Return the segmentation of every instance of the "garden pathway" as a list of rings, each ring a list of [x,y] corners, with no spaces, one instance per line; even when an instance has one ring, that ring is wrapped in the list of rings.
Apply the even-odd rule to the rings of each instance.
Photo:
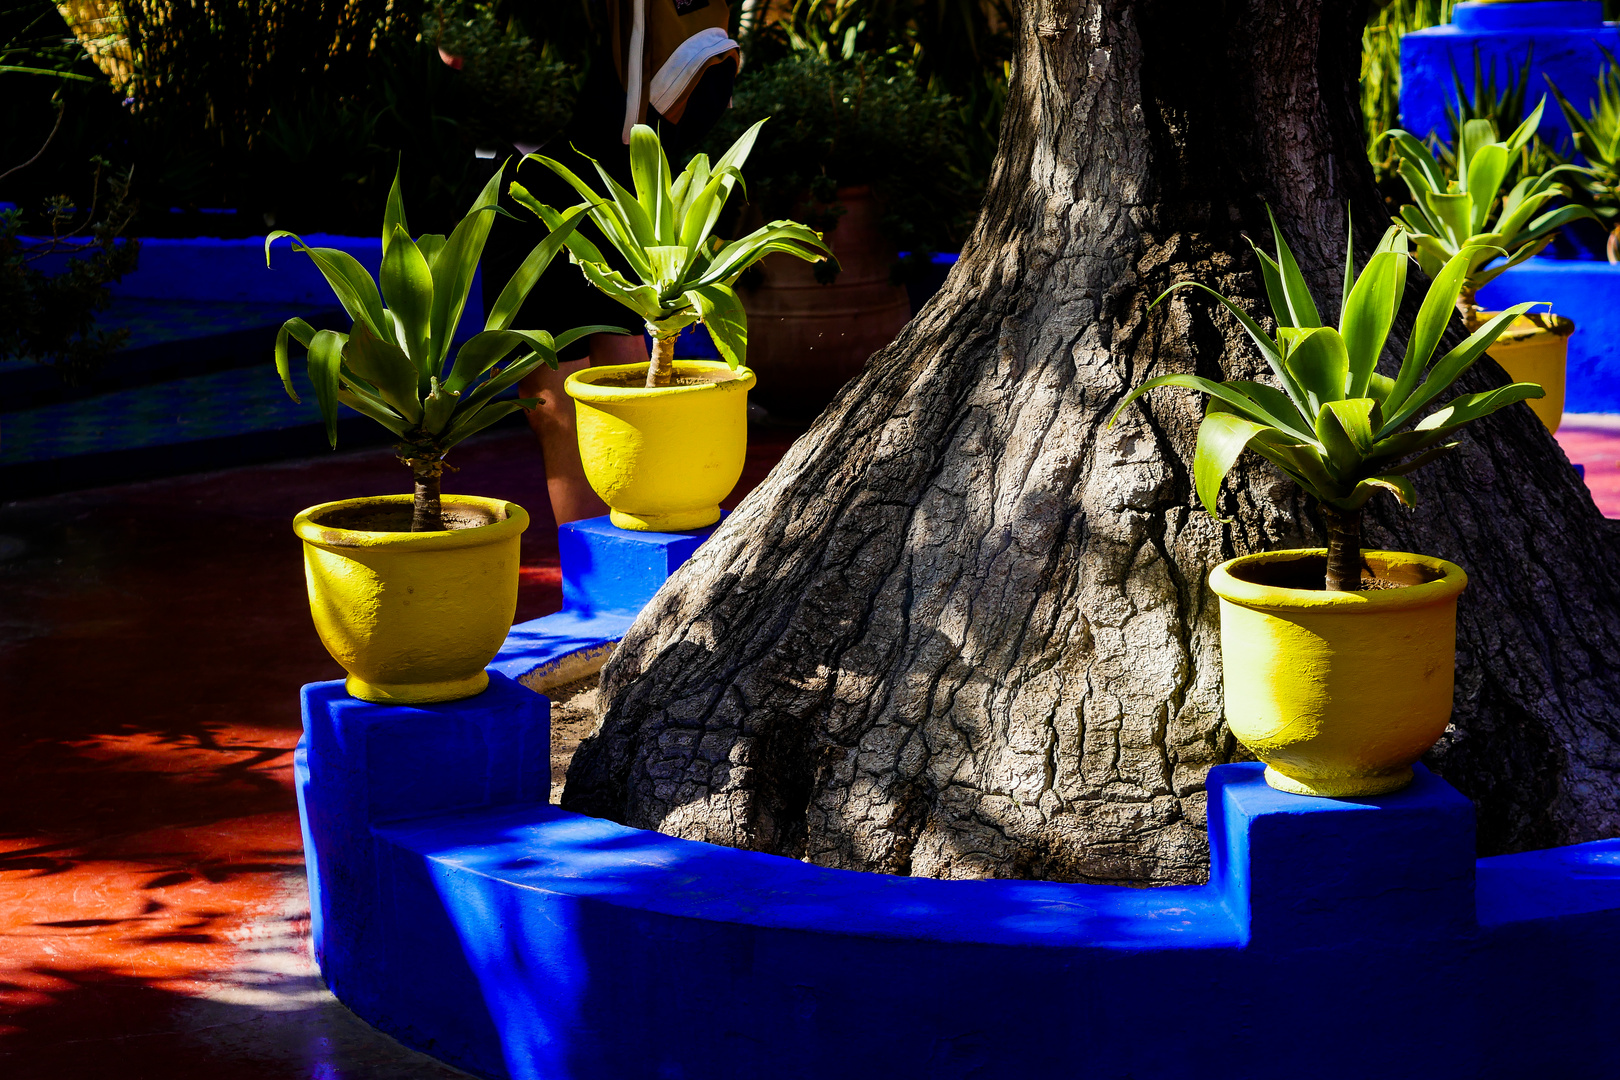
[[[400,1047],[354,1018],[326,993],[307,956],[307,904],[291,771],[300,684],[342,676],[313,634],[303,593],[300,549],[288,526],[295,511],[326,499],[405,490],[409,478],[387,450],[368,450],[20,501],[0,507],[0,1075],[9,1080],[76,1080],[80,1078],[411,1080],[462,1075]],[[534,520],[524,538],[518,620],[531,619],[560,608],[560,576],[538,452],[528,431],[500,431],[458,446],[451,490],[508,497],[530,509]],[[755,434],[738,499],[776,463],[796,432],[771,428]]]
[[[369,450],[21,501],[0,507],[0,1074],[11,1080],[228,1078],[232,1080],[432,1080],[463,1075],[403,1048],[355,1019],[326,993],[307,956],[307,914],[290,760],[298,732],[297,687],[341,674],[310,630],[290,517],[300,508],[330,498],[401,490],[401,469],[386,451]],[[525,539],[518,619],[534,618],[561,605],[556,550],[537,454],[527,433],[502,431],[467,443],[455,453],[454,490],[504,495],[531,509],[535,520]],[[1620,425],[1583,419],[1559,434],[1608,516],[1620,518]],[[756,431],[740,495],[758,482],[785,450],[793,432]],[[590,725],[574,718],[572,739]]]

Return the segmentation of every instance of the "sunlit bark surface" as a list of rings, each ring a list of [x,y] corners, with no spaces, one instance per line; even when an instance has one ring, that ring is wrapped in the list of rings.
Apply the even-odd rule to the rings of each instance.
[[[1198,881],[1206,871],[1204,774],[1240,752],[1222,722],[1217,608],[1203,581],[1214,563],[1237,553],[1320,542],[1320,517],[1293,485],[1263,463],[1241,466],[1226,489],[1224,526],[1196,508],[1189,469],[1202,400],[1167,390],[1105,427],[1122,394],[1146,376],[1176,371],[1255,378],[1262,365],[1234,321],[1188,291],[1150,312],[1148,303],[1171,283],[1193,277],[1266,310],[1244,231],[1266,241],[1268,202],[1332,312],[1344,261],[1346,199],[1357,205],[1356,243],[1364,258],[1385,224],[1365,158],[1354,90],[1361,6],[1321,0],[1054,1],[1028,6],[1001,152],[981,222],[942,294],[858,377],[642,615],[603,675],[604,723],[570,767],[564,806],[680,836],[799,857],[827,866],[940,877],[1016,876],[1147,883]],[[1474,426],[1459,453],[1419,475],[1420,509],[1374,503],[1366,544],[1429,553],[1462,563],[1472,580],[1461,604],[1455,722],[1429,763],[1478,803],[1484,852],[1575,842],[1619,832],[1620,639],[1613,537],[1557,446],[1523,406]],[[1469,377],[1476,388],[1504,380],[1489,362]]]

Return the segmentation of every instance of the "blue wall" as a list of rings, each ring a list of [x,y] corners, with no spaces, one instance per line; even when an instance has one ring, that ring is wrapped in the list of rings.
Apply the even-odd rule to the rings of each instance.
[[[1510,76],[1516,75],[1533,47],[1533,58],[1526,98],[1527,111],[1546,92],[1547,106],[1539,133],[1556,147],[1566,143],[1570,131],[1544,77],[1549,75],[1571,102],[1584,111],[1595,92],[1595,79],[1604,61],[1603,46],[1620,55],[1620,29],[1602,22],[1602,0],[1539,0],[1533,3],[1461,3],[1455,8],[1452,24],[1406,34],[1401,45],[1401,125],[1423,138],[1433,131],[1449,142],[1450,134],[1445,108],[1454,103],[1453,68],[1472,94],[1475,51],[1488,78],[1494,63],[1498,89],[1504,88]]]
[[[1569,343],[1566,413],[1620,413],[1620,265],[1594,261],[1563,261],[1537,257],[1508,271],[1480,290],[1479,301],[1485,308],[1497,310],[1522,301],[1548,301],[1554,312],[1574,320],[1577,328]]]

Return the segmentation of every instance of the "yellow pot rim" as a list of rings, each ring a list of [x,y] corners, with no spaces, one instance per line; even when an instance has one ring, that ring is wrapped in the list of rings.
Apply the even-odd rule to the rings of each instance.
[[[641,402],[697,393],[748,391],[757,381],[754,372],[744,365],[732,370],[723,360],[676,360],[673,367],[678,374],[683,370],[694,372],[720,370],[732,372],[735,377],[725,381],[695,385],[649,388],[642,386],[613,387],[597,385],[598,380],[634,373],[644,377],[649,364],[645,362],[625,365],[609,365],[585,368],[570,375],[565,382],[565,391],[573,398],[590,403],[615,404]]]
[[[1282,563],[1326,555],[1325,547],[1258,553],[1236,557],[1221,564],[1210,572],[1209,586],[1221,598],[1244,607],[1261,610],[1372,613],[1414,609],[1454,600],[1467,584],[1467,574],[1457,565],[1438,558],[1410,553],[1364,550],[1363,557],[1375,558],[1390,565],[1422,567],[1443,575],[1436,580],[1404,588],[1340,593],[1265,585],[1241,579],[1231,573],[1232,567]]]
[[[1570,337],[1574,332],[1577,325],[1570,318],[1556,314],[1531,312],[1517,317],[1510,321],[1497,340],[1498,344],[1514,344],[1549,337]],[[1496,311],[1480,311],[1479,318],[1483,321],[1488,321],[1501,313]]]
[[[317,524],[316,516],[336,508],[407,504],[413,501],[414,495],[405,494],[339,500],[316,505],[296,514],[293,523],[294,532],[303,541],[326,550],[407,548],[440,551],[475,547],[504,541],[525,532],[529,524],[529,516],[523,508],[506,500],[466,495],[441,495],[441,505],[445,507],[476,507],[498,515],[503,519],[490,524],[473,528],[424,533],[371,531],[336,528]]]

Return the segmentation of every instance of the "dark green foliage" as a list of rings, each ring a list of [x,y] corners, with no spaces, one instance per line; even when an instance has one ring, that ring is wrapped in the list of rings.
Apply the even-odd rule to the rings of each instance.
[[[579,69],[556,57],[558,49],[541,47],[521,29],[515,18],[499,19],[494,3],[479,3],[461,16],[438,9],[424,21],[424,39],[434,42],[441,54],[459,62],[465,102],[463,133],[478,145],[492,148],[512,145],[515,141],[539,146],[562,130],[571,115],[578,88]]]
[[[128,330],[108,332],[95,328],[95,312],[109,303],[108,285],[136,268],[138,241],[118,239],[134,209],[128,199],[127,178],[112,177],[106,184],[105,202],[80,214],[65,195],[49,201],[43,214],[31,223],[46,235],[34,239],[18,236],[25,219],[22,211],[0,211],[0,358],[27,358],[57,368],[68,382],[79,383],[92,376],[128,335]],[[40,267],[48,260],[54,264],[49,275]],[[97,162],[94,169],[98,180],[105,163]]]
[[[884,206],[884,233],[901,250],[957,250],[971,226],[982,194],[983,178],[970,176],[962,146],[962,127],[955,103],[946,95],[928,90],[911,67],[856,54],[852,60],[826,59],[806,50],[745,72],[738,80],[732,107],[708,139],[712,150],[722,150],[755,122],[769,118],[751,160],[747,197],[768,218],[802,215],[817,230],[833,227],[841,210],[835,198],[838,188],[871,185]]]

